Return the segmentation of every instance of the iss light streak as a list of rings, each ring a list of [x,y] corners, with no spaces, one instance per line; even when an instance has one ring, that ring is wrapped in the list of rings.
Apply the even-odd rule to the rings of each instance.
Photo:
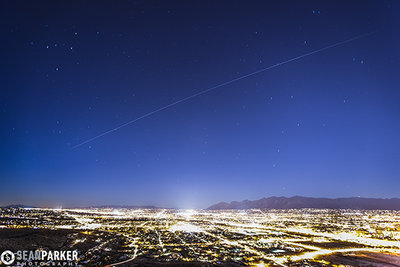
[[[112,129],[106,131],[82,142],[72,147],[71,150],[93,141],[106,135],[116,131],[124,127],[134,123],[140,120],[162,111],[176,105],[180,103],[185,102],[191,99],[217,89],[224,86],[234,83],[241,80],[269,70],[286,64],[312,55],[335,47],[346,44],[359,39],[375,34],[378,31],[374,31],[369,33],[359,35],[349,39],[339,42],[333,44],[292,58],[286,60],[267,67],[263,68],[242,76],[236,78],[214,86],[191,95],[171,103],[167,105],[147,113],[141,116],[120,125]]]

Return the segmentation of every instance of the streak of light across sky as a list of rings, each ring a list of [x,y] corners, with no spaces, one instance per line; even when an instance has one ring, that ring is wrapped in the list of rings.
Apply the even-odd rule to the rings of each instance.
[[[127,126],[145,118],[162,111],[181,103],[189,100],[196,97],[207,93],[222,87],[252,76],[275,68],[301,59],[332,48],[340,46],[365,37],[370,36],[376,33],[375,31],[364,34],[361,34],[346,40],[338,42],[316,50],[294,57],[272,65],[241,76],[206,89],[176,101],[152,111],[147,113],[143,115],[104,132],[73,146],[72,149],[75,149],[93,141]]]

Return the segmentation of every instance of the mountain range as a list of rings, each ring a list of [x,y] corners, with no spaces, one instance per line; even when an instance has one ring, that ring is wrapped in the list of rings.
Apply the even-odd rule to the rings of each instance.
[[[222,202],[213,205],[207,208],[207,210],[226,210],[263,209],[300,209],[304,208],[327,209],[346,209],[369,210],[400,210],[400,198],[363,198],[359,197],[339,198],[316,198],[299,196],[289,197],[280,197],[272,196],[274,197],[262,198],[254,201],[246,200],[242,201]],[[73,208],[98,208],[105,209],[103,208],[118,209],[167,209],[150,205],[100,205],[102,206],[78,207]],[[10,205],[4,207],[6,208],[35,208],[32,206],[19,204],[17,205]]]
[[[317,198],[297,196],[291,197],[274,197],[264,198],[252,201],[246,200],[240,202],[236,201],[233,201],[229,203],[223,202],[218,203],[207,208],[209,210],[245,209],[298,209],[305,208],[328,209],[343,209],[388,210],[400,210],[400,198],[392,198],[388,199],[376,198],[363,198],[359,197],[339,198]]]

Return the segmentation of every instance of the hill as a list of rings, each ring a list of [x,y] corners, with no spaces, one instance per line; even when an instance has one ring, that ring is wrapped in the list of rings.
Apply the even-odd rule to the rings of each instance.
[[[400,210],[400,199],[398,198],[385,199],[375,198],[362,198],[358,197],[342,198],[316,198],[297,196],[288,198],[286,197],[274,197],[264,198],[252,201],[246,200],[240,202],[234,201],[229,203],[223,202],[213,205],[206,209],[211,210],[238,209],[298,209],[305,208],[328,209],[355,209],[378,210]]]

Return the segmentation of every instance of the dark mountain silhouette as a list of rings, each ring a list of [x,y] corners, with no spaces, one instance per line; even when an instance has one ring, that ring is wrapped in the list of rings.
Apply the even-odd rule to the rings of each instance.
[[[229,203],[223,202],[213,205],[206,209],[211,210],[238,209],[298,209],[305,208],[328,209],[351,209],[382,210],[400,210],[400,198],[383,199],[373,198],[362,198],[358,197],[342,198],[337,198],[333,199],[327,198],[316,198],[297,196],[288,198],[286,197],[274,197],[264,198],[252,201],[246,200],[240,202],[234,201]]]

